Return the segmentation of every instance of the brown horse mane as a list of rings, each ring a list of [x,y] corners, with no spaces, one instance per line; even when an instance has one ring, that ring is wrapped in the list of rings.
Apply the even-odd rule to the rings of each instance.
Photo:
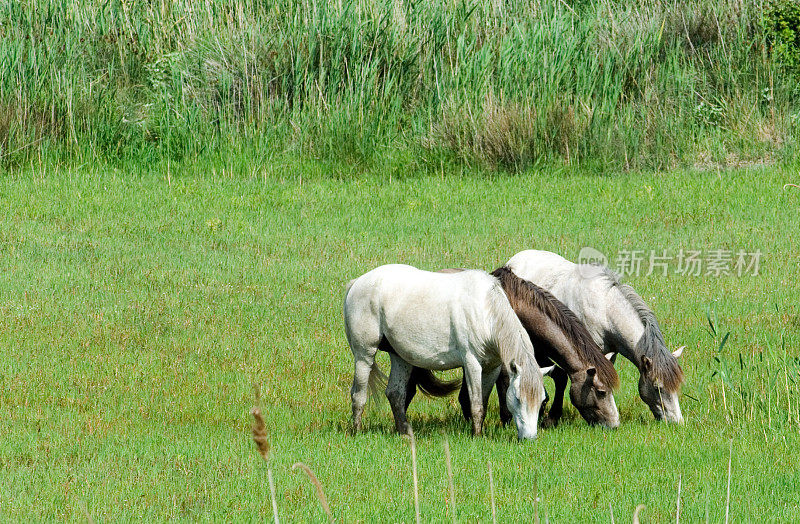
[[[658,322],[653,312],[637,292],[630,285],[622,284],[619,276],[611,269],[603,267],[600,277],[606,280],[610,288],[616,287],[632,307],[642,323],[644,331],[635,348],[636,353],[649,358],[652,363],[652,375],[661,382],[664,388],[671,392],[676,392],[684,380],[683,372],[677,358],[668,350]]]
[[[612,363],[604,356],[599,346],[595,343],[584,324],[567,306],[546,290],[530,282],[519,277],[506,266],[494,270],[491,274],[499,280],[515,312],[518,308],[531,307],[536,308],[546,315],[564,334],[574,347],[577,355],[583,363],[595,367],[599,378],[602,382],[613,389],[619,387],[619,378]]]

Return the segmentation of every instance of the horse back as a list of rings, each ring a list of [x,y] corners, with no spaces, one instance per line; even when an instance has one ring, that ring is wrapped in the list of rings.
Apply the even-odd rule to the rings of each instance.
[[[345,321],[354,324],[372,323],[400,354],[405,347],[420,352],[426,347],[442,352],[456,348],[484,346],[491,337],[487,296],[496,285],[496,281],[486,273],[478,270],[468,270],[451,274],[434,273],[403,265],[386,265],[375,269],[359,277],[351,285],[345,299]]]

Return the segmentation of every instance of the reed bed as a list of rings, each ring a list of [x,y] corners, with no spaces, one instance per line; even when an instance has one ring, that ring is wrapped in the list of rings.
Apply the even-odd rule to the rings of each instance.
[[[249,153],[262,160],[285,154],[362,164],[397,163],[435,169],[446,163],[473,164],[494,169],[520,170],[543,162],[594,165],[606,168],[659,168],[680,165],[734,165],[773,162],[792,150],[800,117],[796,76],[772,50],[762,3],[731,0],[612,2],[430,0],[210,1],[97,2],[45,0],[0,3],[0,157],[5,168],[43,156],[77,160],[146,161]]]

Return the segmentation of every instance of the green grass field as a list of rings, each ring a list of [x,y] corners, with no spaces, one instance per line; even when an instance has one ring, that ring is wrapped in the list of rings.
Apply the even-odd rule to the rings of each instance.
[[[628,361],[617,363],[623,384],[616,396],[624,424],[613,432],[588,427],[570,406],[560,428],[542,432],[535,442],[517,443],[513,428],[501,428],[493,402],[483,438],[472,438],[454,399],[416,399],[409,414],[417,436],[422,521],[491,521],[487,462],[492,461],[498,521],[531,521],[536,514],[553,522],[610,522],[610,506],[617,522],[628,522],[636,504],[644,504],[642,523],[674,520],[680,480],[682,522],[725,519],[728,458],[731,444],[730,521],[789,522],[800,520],[800,471],[796,463],[800,436],[798,261],[795,242],[800,190],[781,186],[798,180],[795,172],[784,169],[586,176],[579,172],[530,172],[516,177],[468,175],[385,177],[373,173],[340,178],[314,176],[312,166],[299,164],[267,177],[184,169],[132,172],[101,168],[29,168],[0,178],[0,429],[0,520],[143,520],[264,521],[272,518],[266,465],[255,451],[250,432],[253,383],[261,386],[280,516],[283,521],[325,521],[307,477],[289,468],[301,460],[317,472],[337,521],[413,521],[414,509],[409,442],[393,434],[393,421],[386,400],[369,405],[364,435],[351,436],[349,394],[352,359],[343,334],[341,311],[344,282],[378,265],[397,261],[429,269],[458,266],[493,269],[519,250],[534,247],[552,250],[574,259],[582,246],[592,246],[612,256],[621,250],[738,249],[763,252],[758,276],[633,276],[628,279],[657,313],[670,346],[687,345],[683,360],[686,382],[681,400],[686,422],[682,428],[656,423],[636,394],[636,371]],[[443,442],[450,441],[456,501],[449,501]]]

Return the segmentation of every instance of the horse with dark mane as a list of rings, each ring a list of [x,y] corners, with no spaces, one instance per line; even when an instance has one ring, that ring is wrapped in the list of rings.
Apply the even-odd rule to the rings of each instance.
[[[611,362],[604,356],[584,325],[573,312],[546,290],[518,277],[506,267],[501,267],[490,274],[498,280],[512,307],[533,344],[539,366],[557,365],[551,373],[557,387],[552,406],[542,425],[555,427],[563,414],[563,399],[568,378],[570,382],[570,400],[587,422],[613,428],[619,426],[619,413],[611,391],[619,386],[619,378]],[[502,372],[497,382],[501,419],[505,424],[510,418],[504,400],[508,379]],[[466,389],[462,386],[459,398],[465,417],[469,419],[470,412]],[[461,270],[446,269],[442,272],[456,272]]]
[[[619,385],[619,379],[614,367],[594,341],[581,320],[565,305],[546,290],[518,277],[506,267],[501,267],[490,273],[499,280],[514,310],[532,341],[540,366],[553,363],[557,366],[550,374],[556,385],[552,405],[543,424],[548,427],[557,425],[563,413],[563,400],[568,378],[570,383],[569,393],[572,403],[587,422],[613,428],[619,426],[619,414],[612,393]],[[504,383],[498,380],[498,393],[501,399]]]
[[[672,352],[668,350],[658,322],[653,312],[631,286],[621,283],[618,276],[610,270],[601,266],[575,264],[554,253],[544,251],[528,250],[515,254],[506,265],[513,273],[546,289],[563,302],[582,320],[596,342],[604,347],[604,351],[621,354],[635,364],[640,374],[638,386],[640,396],[650,409],[656,419],[679,423],[684,421],[677,396],[685,376],[678,361],[685,345]]]

